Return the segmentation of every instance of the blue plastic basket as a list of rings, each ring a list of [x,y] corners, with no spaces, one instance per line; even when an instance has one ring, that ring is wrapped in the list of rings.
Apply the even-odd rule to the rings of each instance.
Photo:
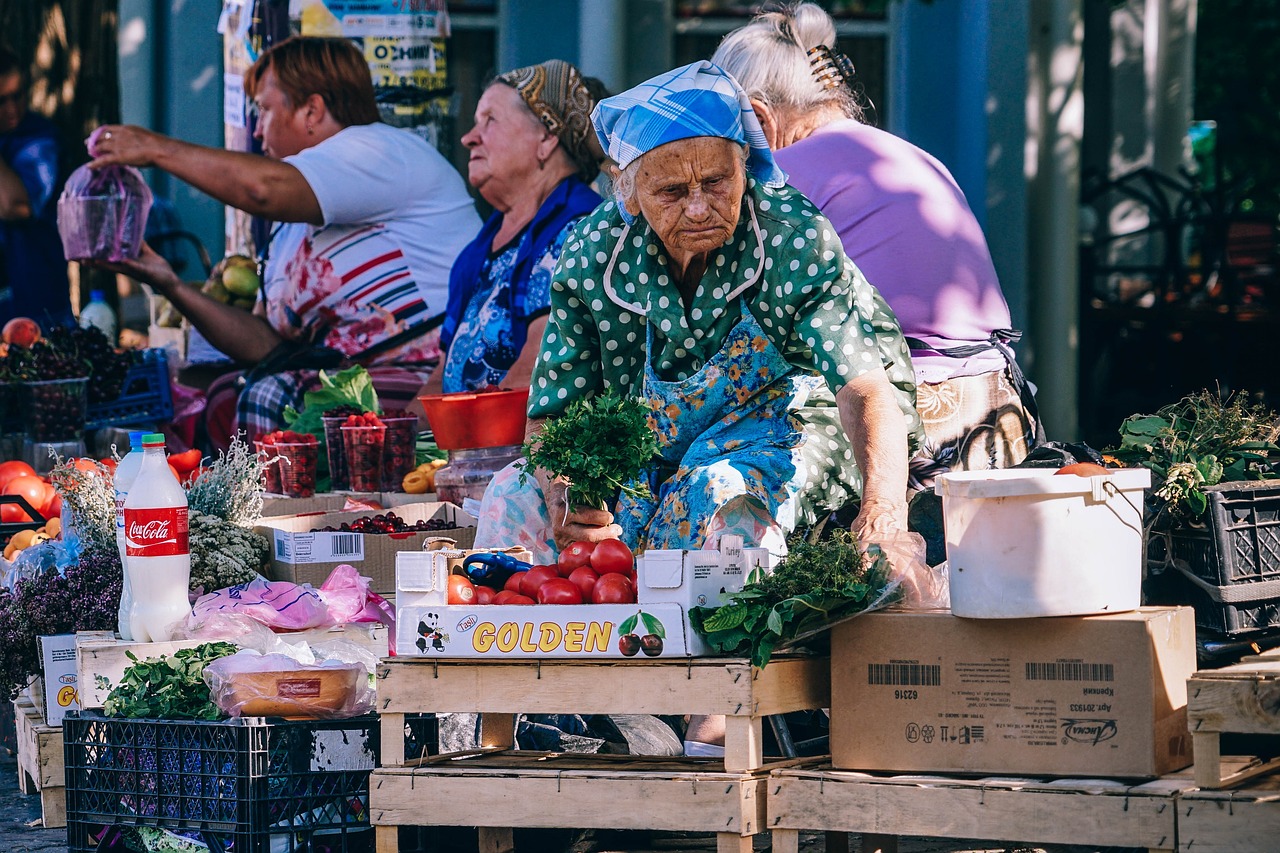
[[[89,404],[86,416],[86,429],[96,429],[108,426],[134,425],[167,421],[173,416],[173,400],[169,379],[167,350],[160,348],[143,350],[141,360],[128,370],[120,394],[115,400]]]

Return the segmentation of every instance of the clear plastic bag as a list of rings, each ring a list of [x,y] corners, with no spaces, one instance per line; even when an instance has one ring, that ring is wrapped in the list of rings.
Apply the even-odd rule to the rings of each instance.
[[[324,601],[318,592],[308,584],[299,585],[284,581],[270,581],[259,578],[251,581],[201,596],[194,604],[192,617],[188,617],[188,625],[195,625],[215,614],[232,613],[247,615],[274,630],[289,631],[331,626],[335,624]]]
[[[57,223],[66,259],[76,261],[94,259],[114,262],[137,257],[141,249],[147,218],[153,199],[152,193],[139,170],[125,166],[107,166],[95,171],[83,165],[71,174],[58,201]]]
[[[370,712],[375,704],[375,694],[365,662],[330,657],[318,663],[304,663],[287,654],[279,653],[264,655],[252,650],[243,650],[206,666],[203,675],[212,699],[222,711],[232,716],[274,716],[334,719],[356,716]]]

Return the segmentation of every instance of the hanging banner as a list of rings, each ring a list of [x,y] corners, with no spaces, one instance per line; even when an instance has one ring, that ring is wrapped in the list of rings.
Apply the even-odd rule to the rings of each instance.
[[[396,38],[382,38],[368,37],[363,39],[364,54],[370,68],[375,87],[412,86],[429,90],[443,89],[446,85],[445,44],[444,39],[430,39],[414,37]]]
[[[407,36],[430,38],[443,38],[449,36],[449,22],[444,0],[293,0],[298,6],[302,35],[307,36],[388,37]]]

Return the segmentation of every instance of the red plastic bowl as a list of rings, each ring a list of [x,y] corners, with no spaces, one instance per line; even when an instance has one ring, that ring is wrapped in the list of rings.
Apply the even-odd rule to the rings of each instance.
[[[527,405],[529,388],[479,393],[466,392],[418,397],[424,408],[438,447],[445,450],[468,449],[522,444],[525,438]]]

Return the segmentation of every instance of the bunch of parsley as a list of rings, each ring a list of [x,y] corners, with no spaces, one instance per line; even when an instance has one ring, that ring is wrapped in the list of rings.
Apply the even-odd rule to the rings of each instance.
[[[741,591],[727,594],[724,606],[691,608],[689,615],[692,626],[720,654],[750,657],[753,666],[764,667],[778,646],[793,642],[845,617],[894,602],[901,596],[898,586],[890,590],[890,564],[877,545],[870,546],[866,554],[860,551],[856,538],[848,530],[838,530],[829,538],[818,542],[798,537],[789,543],[789,555],[767,576],[757,571]]]
[[[215,660],[235,653],[238,647],[228,642],[212,642],[141,661],[131,652],[125,653],[134,663],[126,669],[118,685],[113,688],[104,702],[104,714],[109,717],[203,720],[216,720],[225,716],[212,700],[203,676],[204,667]]]
[[[620,492],[635,496],[647,496],[648,488],[632,483],[657,454],[657,440],[649,424],[649,411],[638,400],[622,397],[611,389],[604,394],[572,402],[562,415],[547,420],[539,434],[528,441],[523,448],[526,461],[522,466],[522,480],[530,475],[535,467],[545,469],[554,477],[562,477],[569,482],[568,493],[571,504],[609,510]]]

